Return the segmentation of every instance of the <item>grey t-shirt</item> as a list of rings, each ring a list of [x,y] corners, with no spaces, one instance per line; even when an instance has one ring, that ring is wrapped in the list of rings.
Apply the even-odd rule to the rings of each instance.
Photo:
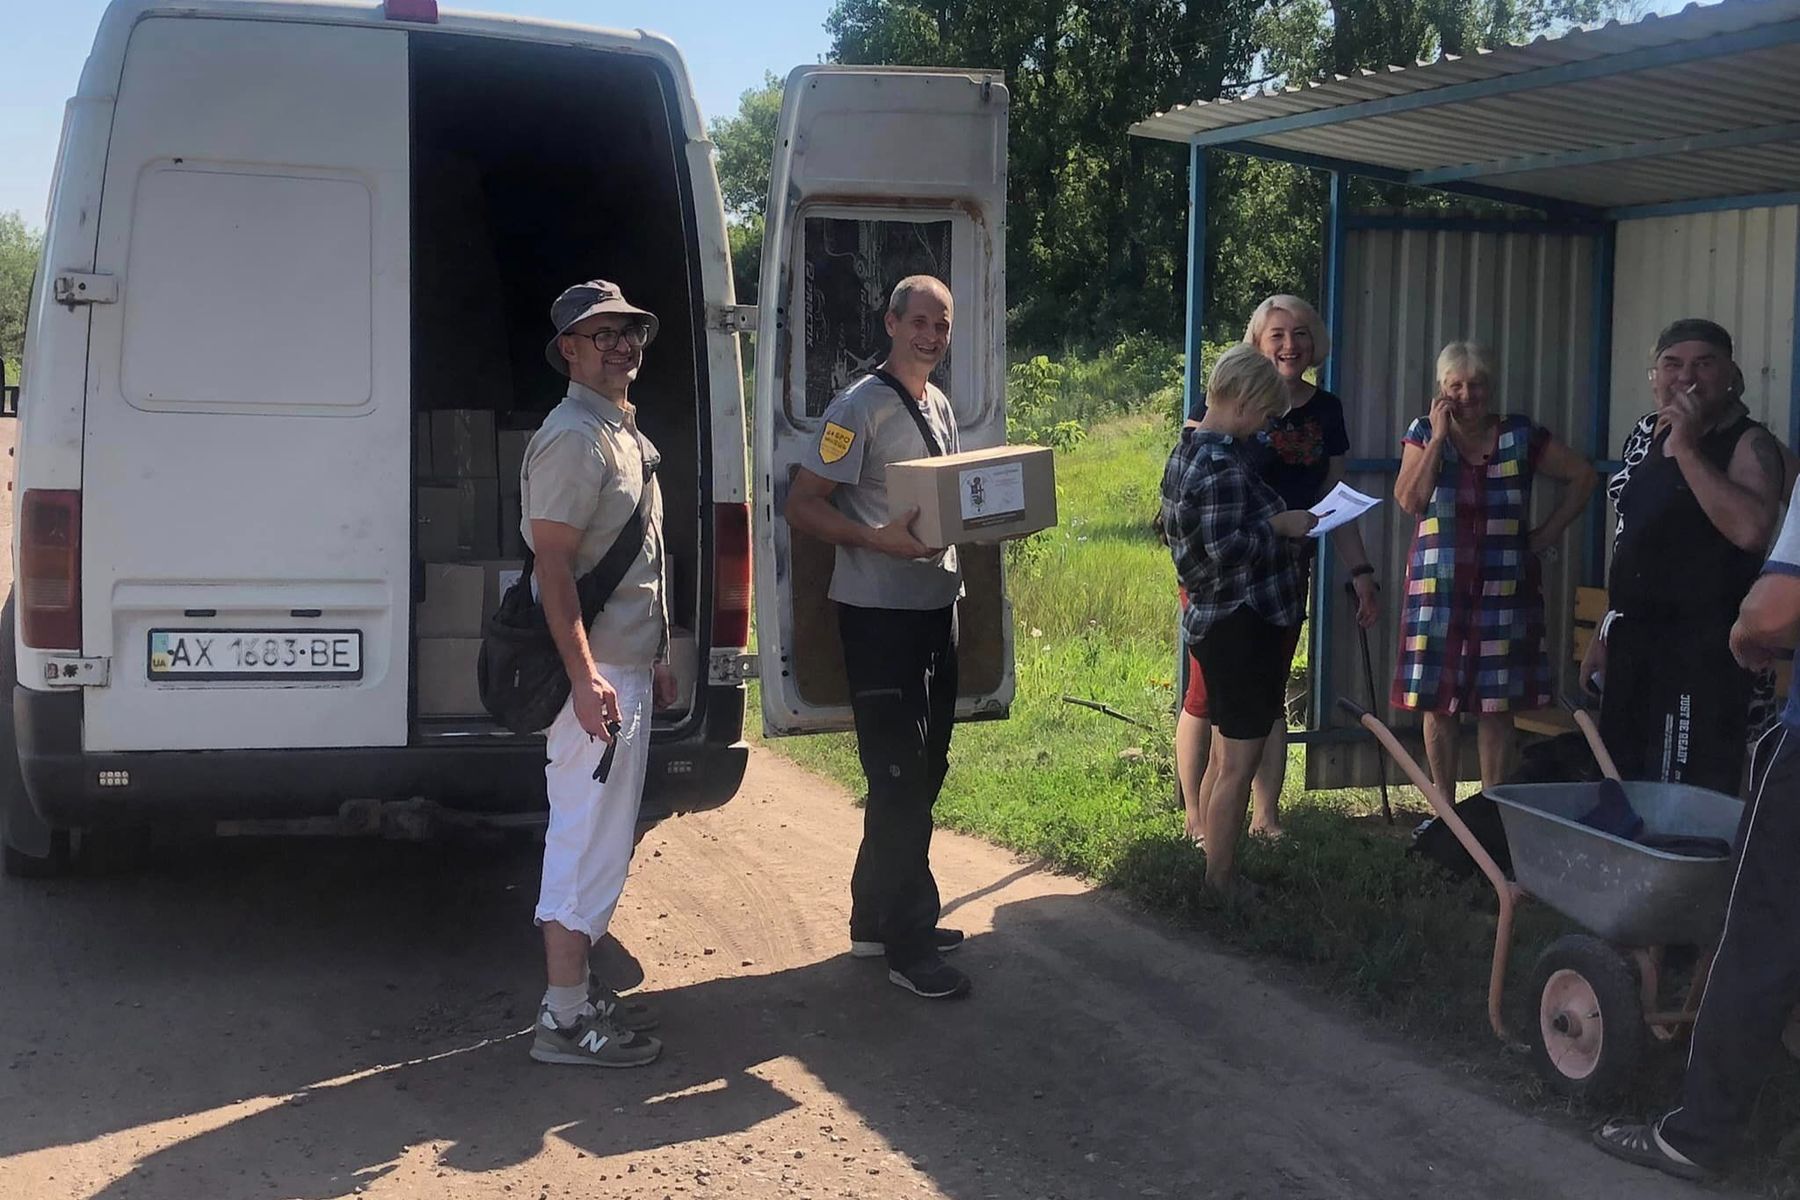
[[[816,474],[839,484],[831,499],[844,516],[873,528],[890,522],[885,475],[890,463],[927,457],[932,453],[899,394],[872,374],[856,381],[835,397],[824,413],[821,429],[799,464]],[[829,599],[857,607],[927,610],[950,606],[961,594],[961,575],[955,546],[919,560],[901,559],[872,550],[837,545]],[[942,392],[928,382],[923,412],[945,453],[955,453],[960,449],[953,410]]]

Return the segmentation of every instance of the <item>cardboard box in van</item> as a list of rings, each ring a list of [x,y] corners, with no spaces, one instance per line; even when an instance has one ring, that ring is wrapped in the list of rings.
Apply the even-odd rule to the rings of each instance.
[[[450,563],[427,563],[424,569],[424,594],[414,608],[414,634],[421,639],[480,637],[487,609],[485,603],[487,573],[482,566]]]
[[[531,430],[500,430],[496,436],[496,446],[498,477],[502,497],[520,497],[522,467],[527,447],[533,434]]]
[[[478,686],[477,663],[482,639],[477,638],[420,638],[417,643],[417,677],[416,684],[418,711],[422,716],[468,716],[485,714]]]
[[[496,474],[495,424],[492,410],[462,409],[447,409],[431,412],[433,476],[446,480],[494,479]]]
[[[449,562],[499,558],[500,542],[500,501],[497,482],[492,479],[465,479],[429,484],[418,488],[416,509],[418,555],[425,562]]]
[[[677,693],[674,703],[656,711],[663,712],[686,711],[692,707],[698,672],[698,647],[696,635],[690,630],[677,627],[670,631],[669,662],[676,679]]]
[[[941,548],[954,544],[995,542],[1027,535],[1057,524],[1053,453],[1049,448],[1033,446],[1004,446],[889,464],[887,471],[887,489],[890,514],[918,508],[913,534],[928,547]]]

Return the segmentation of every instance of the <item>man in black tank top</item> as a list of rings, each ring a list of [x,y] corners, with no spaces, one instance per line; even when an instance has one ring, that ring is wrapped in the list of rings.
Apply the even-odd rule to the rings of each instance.
[[[1659,412],[1654,438],[1617,499],[1620,526],[1608,585],[1610,610],[1581,670],[1583,687],[1602,691],[1601,734],[1625,778],[1684,782],[1735,795],[1742,783],[1751,677],[1732,657],[1727,640],[1739,606],[1757,577],[1777,521],[1785,466],[1778,441],[1744,408],[1730,334],[1710,320],[1677,320],[1660,335],[1649,376]]]

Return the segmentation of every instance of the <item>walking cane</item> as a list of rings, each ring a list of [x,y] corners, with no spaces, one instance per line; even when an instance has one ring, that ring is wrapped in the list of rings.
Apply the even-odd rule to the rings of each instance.
[[[1376,689],[1368,630],[1356,621],[1358,630],[1369,698],[1369,709],[1378,710],[1379,701]],[[1395,823],[1390,803],[1388,787],[1387,764],[1385,755],[1378,755],[1378,762],[1382,808],[1386,823],[1391,826]],[[1346,582],[1345,589],[1352,602],[1354,622],[1355,618],[1354,610],[1356,601],[1354,582]]]

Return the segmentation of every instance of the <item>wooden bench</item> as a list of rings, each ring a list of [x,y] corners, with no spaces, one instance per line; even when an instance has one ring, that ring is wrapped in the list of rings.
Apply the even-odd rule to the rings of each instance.
[[[1607,610],[1607,593],[1603,588],[1577,587],[1572,623],[1571,658],[1578,667],[1597,633],[1598,625]],[[1515,715],[1514,726],[1520,732],[1549,737],[1575,731],[1577,727],[1571,715],[1560,706]]]

